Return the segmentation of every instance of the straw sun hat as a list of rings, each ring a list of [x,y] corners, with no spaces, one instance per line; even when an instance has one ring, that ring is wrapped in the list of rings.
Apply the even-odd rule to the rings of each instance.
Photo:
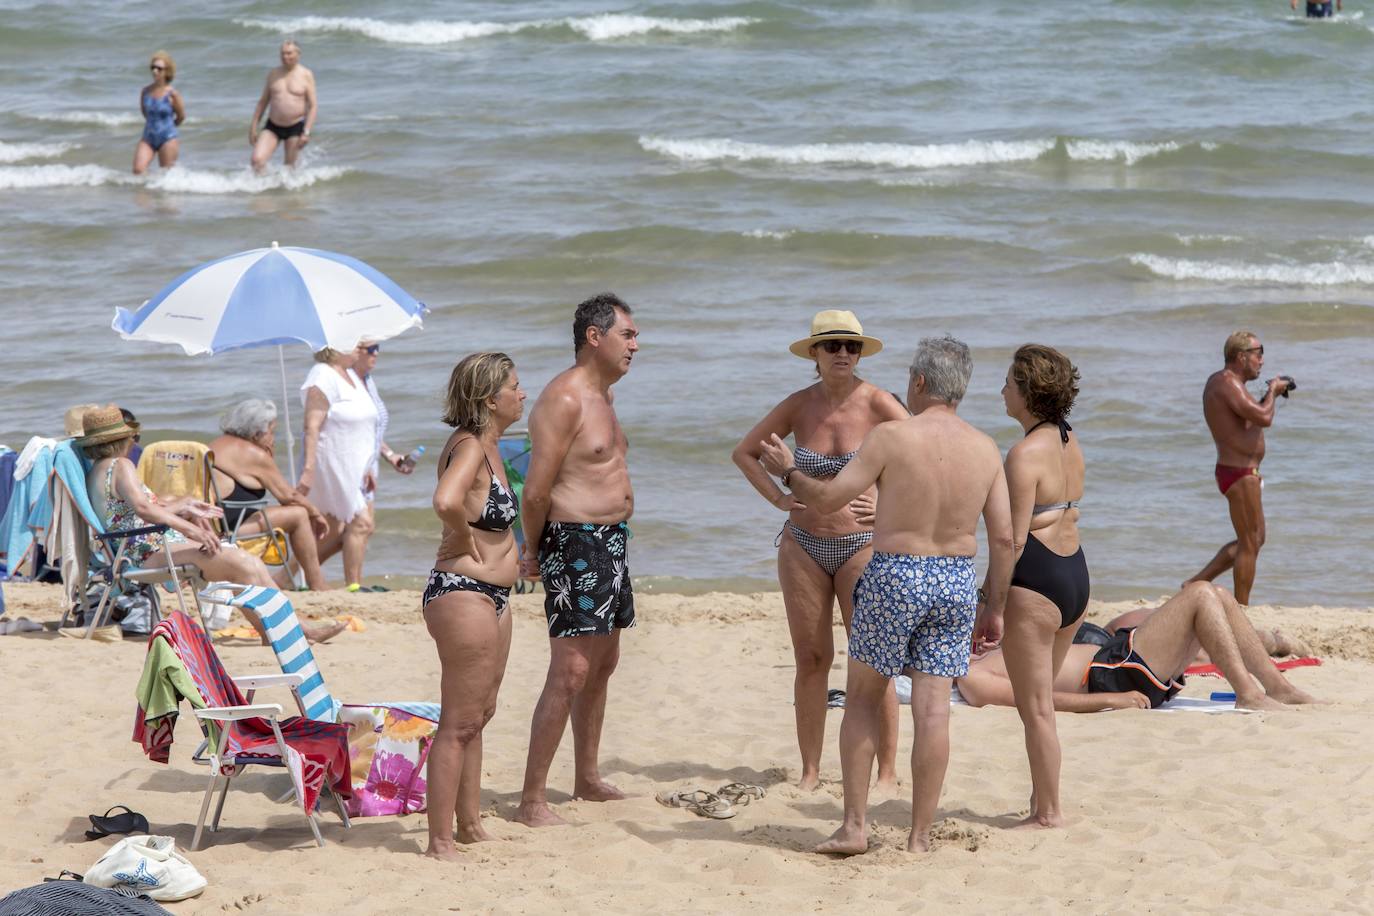
[[[98,445],[134,436],[138,431],[126,422],[119,407],[113,404],[87,410],[82,416],[82,426],[84,434],[73,443],[79,447]]]
[[[817,313],[812,320],[810,336],[794,342],[789,348],[794,355],[806,359],[813,359],[810,349],[813,345],[828,340],[856,340],[862,343],[861,356],[865,357],[873,355],[881,351],[883,344],[876,338],[864,335],[860,322],[852,311],[844,310],[824,310]]]

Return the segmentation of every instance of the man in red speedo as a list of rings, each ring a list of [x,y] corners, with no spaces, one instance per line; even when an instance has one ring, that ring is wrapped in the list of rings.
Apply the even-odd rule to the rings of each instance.
[[[1237,538],[1223,546],[1206,566],[1189,581],[1211,581],[1229,568],[1233,569],[1234,593],[1237,602],[1248,605],[1255,574],[1257,555],[1265,539],[1259,467],[1265,453],[1264,430],[1274,421],[1277,397],[1293,387],[1292,378],[1280,377],[1269,380],[1265,395],[1257,402],[1246,389],[1244,384],[1258,378],[1263,365],[1264,348],[1252,332],[1241,330],[1230,334],[1224,346],[1225,367],[1210,376],[1203,392],[1204,416],[1216,444],[1218,458],[1215,471],[1218,488],[1228,501],[1231,519]]]

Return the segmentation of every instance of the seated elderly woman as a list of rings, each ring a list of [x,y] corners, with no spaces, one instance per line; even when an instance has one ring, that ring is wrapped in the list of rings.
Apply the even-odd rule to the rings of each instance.
[[[194,565],[207,580],[222,580],[241,584],[276,587],[263,561],[231,545],[222,545],[209,521],[223,514],[218,508],[190,497],[164,502],[141,483],[134,465],[127,457],[138,430],[125,421],[118,406],[110,405],[86,411],[83,417],[83,434],[75,443],[93,463],[85,478],[92,507],[110,532],[156,525],[166,525],[169,531],[131,537],[125,554],[139,566],[164,549],[164,537],[173,563]],[[316,641],[329,638],[344,628],[341,623],[305,628],[307,638]],[[246,616],[261,636],[264,646],[270,642],[261,621],[249,612]]]
[[[323,514],[284,478],[276,465],[273,452],[277,425],[277,409],[271,400],[249,399],[236,404],[221,419],[222,435],[209,443],[214,455],[214,484],[221,500],[246,501],[263,499],[268,491],[282,504],[258,511],[223,505],[226,527],[243,535],[263,533],[268,527],[282,529],[289,540],[293,557],[299,564],[309,589],[320,590],[328,588],[320,567],[316,541],[328,532],[328,524]]]

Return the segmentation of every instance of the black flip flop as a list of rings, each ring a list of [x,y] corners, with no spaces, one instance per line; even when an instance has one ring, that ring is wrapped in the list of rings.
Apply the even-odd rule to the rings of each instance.
[[[98,839],[112,834],[149,833],[149,823],[144,815],[133,811],[124,805],[111,807],[104,815],[88,815],[93,828],[84,833],[88,840]],[[111,816],[111,812],[123,809],[122,813]]]

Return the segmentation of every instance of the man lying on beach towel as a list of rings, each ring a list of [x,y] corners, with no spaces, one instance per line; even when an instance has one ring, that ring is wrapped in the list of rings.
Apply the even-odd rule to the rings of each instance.
[[[1319,701],[1292,685],[1274,666],[1257,632],[1229,592],[1210,583],[1192,582],[1136,627],[1118,629],[1106,645],[1072,644],[1054,684],[1054,709],[1069,712],[1093,712],[1107,709],[1160,707],[1183,687],[1183,674],[1202,646],[1235,690],[1237,709],[1277,709]],[[959,692],[971,706],[1014,705],[1014,697],[1000,648],[971,660],[968,675],[954,680]]]

